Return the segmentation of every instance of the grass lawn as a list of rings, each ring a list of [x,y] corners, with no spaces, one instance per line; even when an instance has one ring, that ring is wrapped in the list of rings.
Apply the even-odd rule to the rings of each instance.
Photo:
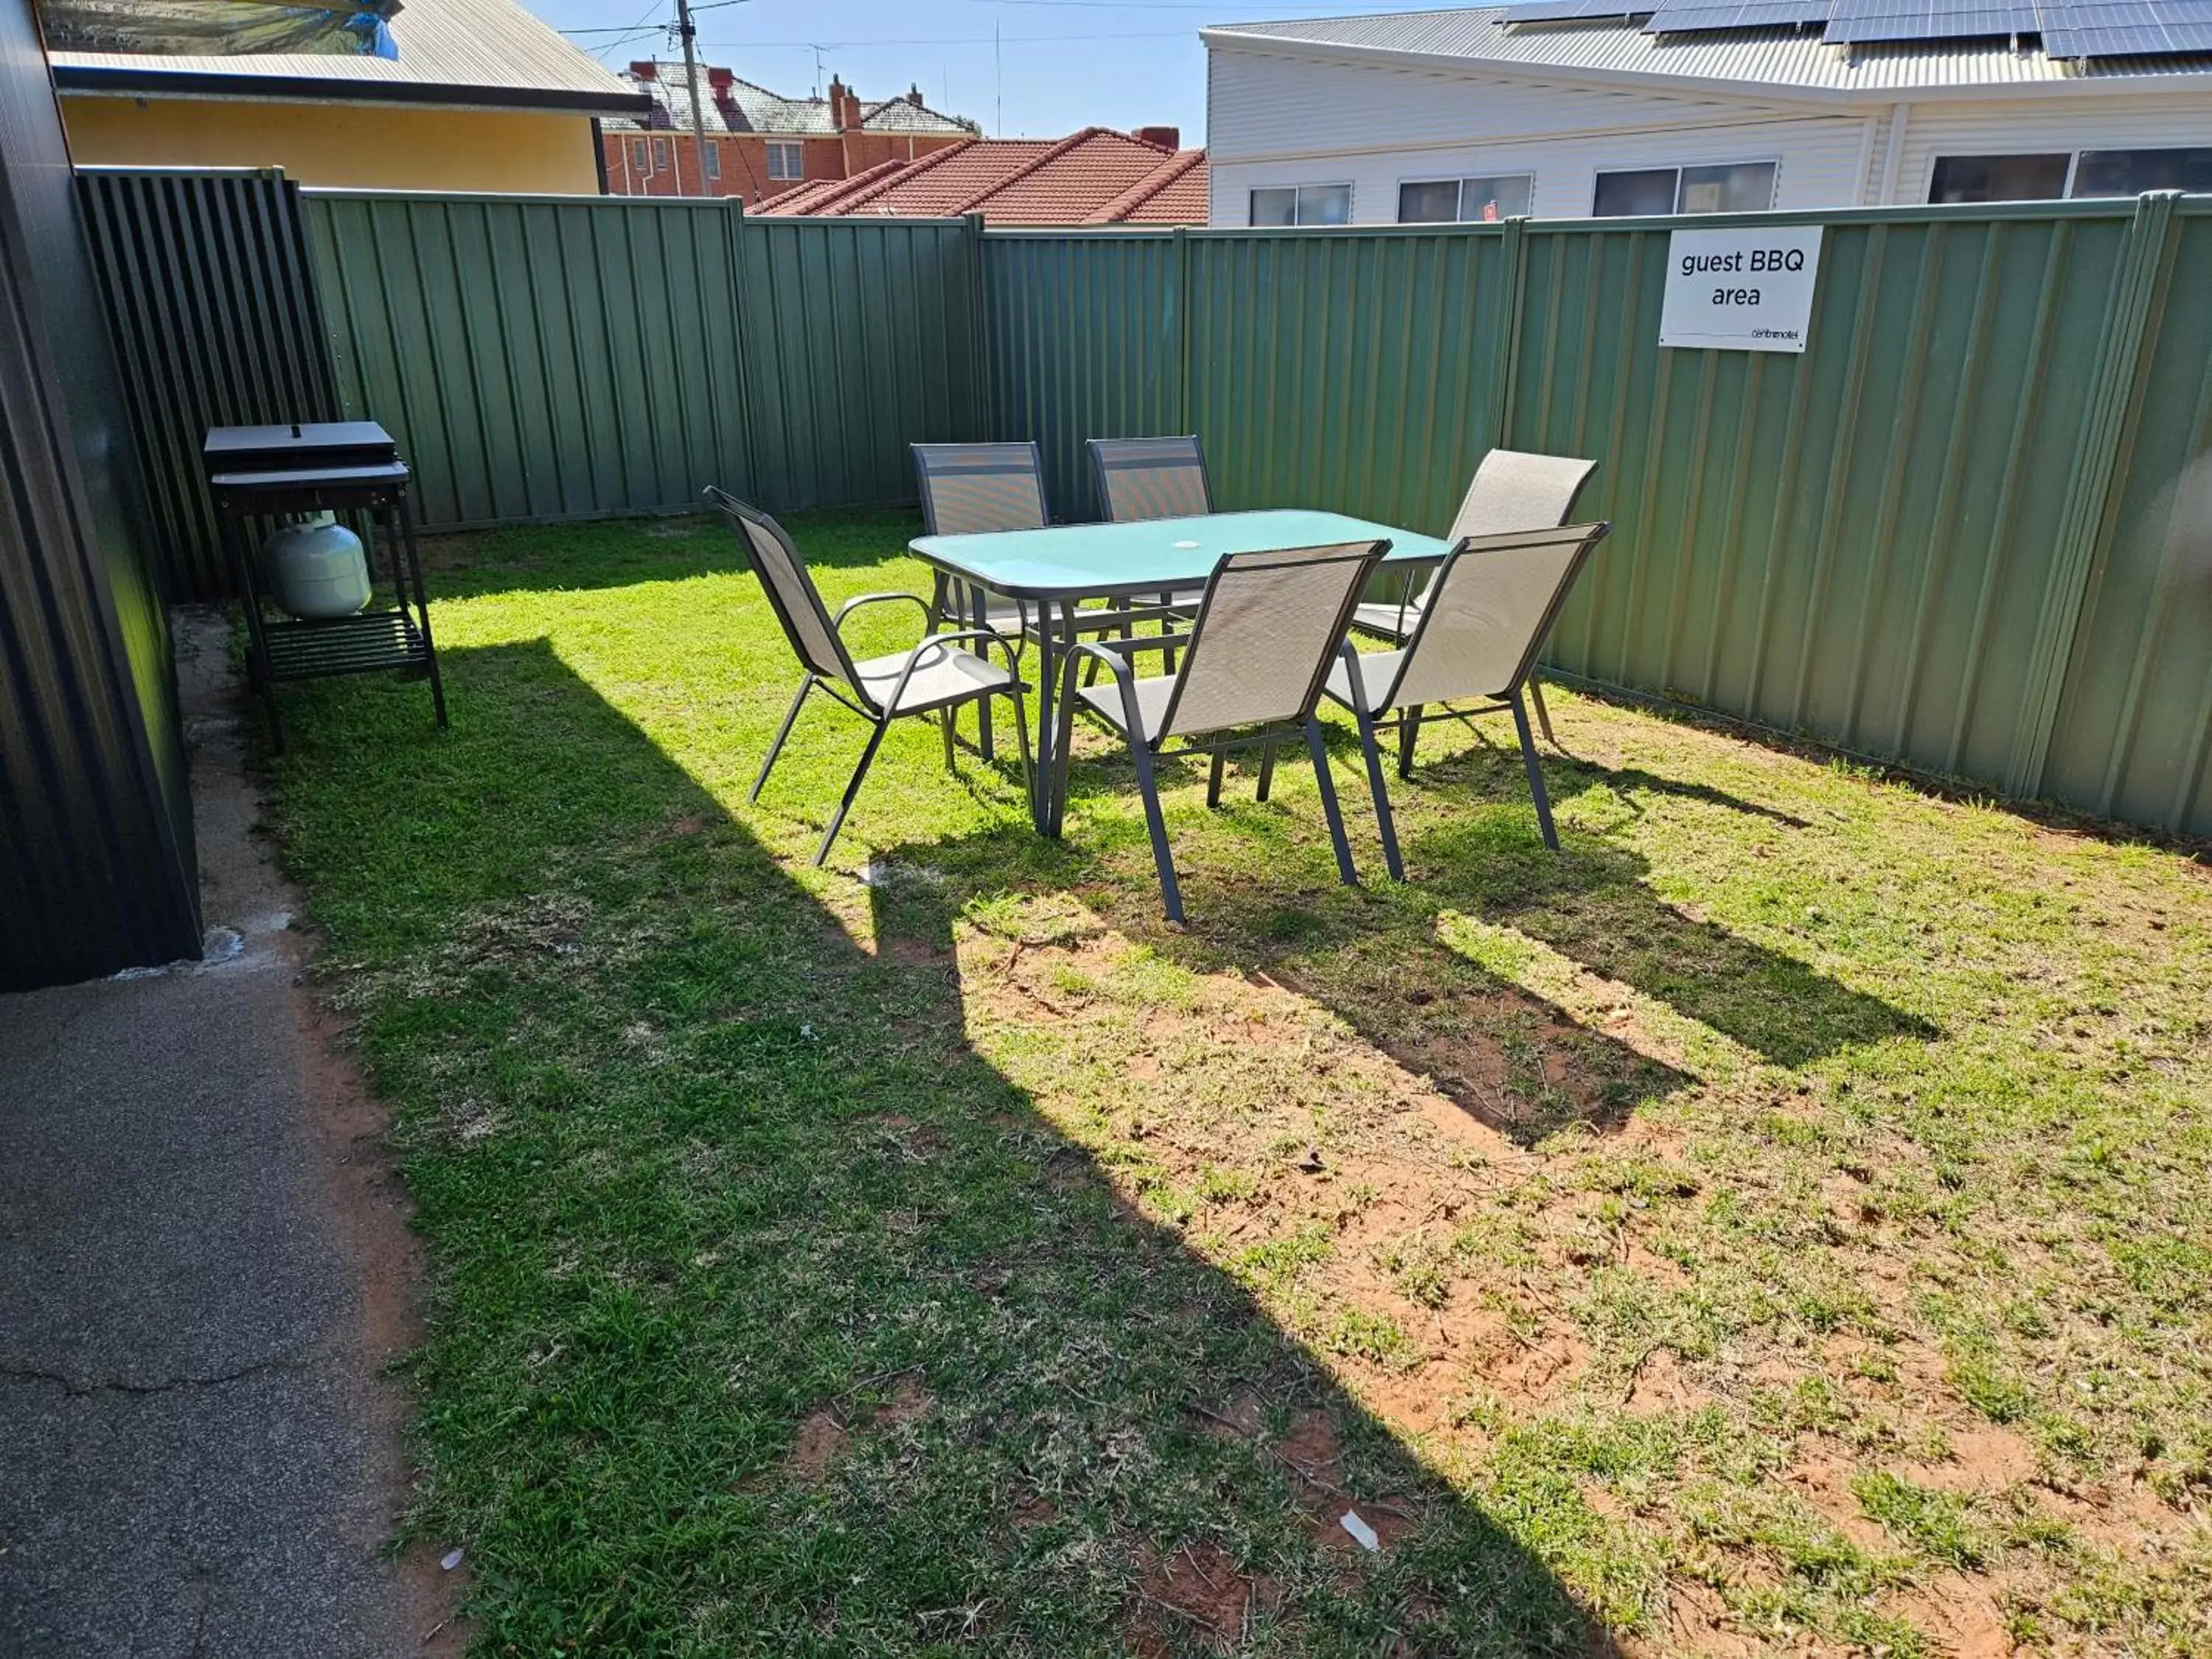
[[[2182,854],[2084,835],[1558,691],[1559,854],[1538,842],[1508,721],[1425,732],[1423,768],[1395,792],[1412,882],[1387,884],[1347,724],[1336,772],[1368,887],[1339,887],[1310,773],[1286,763],[1267,806],[1238,775],[1212,814],[1197,763],[1164,777],[1192,924],[1164,925],[1127,762],[1097,735],[1081,746],[1063,846],[1030,835],[1010,758],[945,772],[933,726],[896,728],[828,870],[804,866],[863,736],[859,721],[816,702],[758,808],[744,794],[798,677],[765,602],[720,528],[686,521],[505,532],[443,544],[435,586],[454,724],[436,732],[420,686],[343,682],[287,693],[295,749],[275,765],[274,818],[373,1085],[390,1100],[432,1267],[430,1338],[409,1370],[421,1401],[412,1537],[466,1549],[476,1639],[483,1654],[1424,1654],[2212,1652],[2212,876]],[[794,519],[830,597],[925,583],[900,514]],[[907,643],[888,607],[856,629],[864,652]]]

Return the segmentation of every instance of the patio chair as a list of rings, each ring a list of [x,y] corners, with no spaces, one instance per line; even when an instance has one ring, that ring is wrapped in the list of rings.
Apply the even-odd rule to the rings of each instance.
[[[1097,501],[1109,522],[1124,522],[1210,515],[1215,509],[1202,449],[1196,435],[1147,438],[1088,440],[1086,444],[1095,478]],[[1202,586],[1163,592],[1156,597],[1159,606],[1188,611],[1202,599]],[[1164,664],[1170,672],[1176,666],[1175,653],[1169,651]],[[1115,601],[1113,609],[1128,609],[1127,601]],[[1095,682],[1098,666],[1094,660],[1089,672]]]
[[[1020,641],[986,628],[939,634],[933,607],[920,595],[901,592],[870,592],[848,600],[832,617],[789,536],[770,516],[712,486],[704,499],[729,522],[805,673],[748,795],[756,803],[809,695],[817,688],[872,724],[872,729],[813,859],[814,866],[823,864],[892,720],[911,715],[938,714],[942,729],[946,766],[954,763],[952,713],[960,706],[1002,696],[1012,698],[1024,775],[1031,766],[1019,673]],[[846,618],[864,607],[893,602],[915,604],[922,613],[924,636],[909,649],[866,659],[853,659],[841,633]],[[999,668],[981,653],[994,646],[1006,653],[1006,666]]]
[[[1479,714],[1509,709],[1512,713],[1544,843],[1556,851],[1559,843],[1523,697],[1539,649],[1579,572],[1611,526],[1598,523],[1468,538],[1458,544],[1438,567],[1402,648],[1363,653],[1346,642],[1328,676],[1325,694],[1352,711],[1359,732],[1387,864],[1393,878],[1404,878],[1377,740],[1379,732],[1394,727],[1400,732],[1400,776],[1410,776],[1418,732],[1428,706],[1480,699],[1480,708],[1443,709],[1444,715],[1469,722]]]
[[[1596,461],[1493,448],[1481,460],[1447,536],[1452,541],[1527,530],[1548,529],[1567,524],[1581,492],[1597,466]],[[1415,592],[1411,574],[1398,603],[1363,603],[1355,615],[1355,628],[1400,645],[1411,635],[1434,580]],[[1537,678],[1532,670],[1526,686],[1546,741],[1559,749]]]
[[[926,534],[958,535],[1042,528],[1048,522],[1038,446],[1033,442],[914,443],[909,446],[915,465]],[[1030,629],[1030,609],[1018,601],[984,591],[977,592],[939,572],[933,584],[930,605],[933,626],[952,619],[959,628],[983,627],[1000,635],[1020,638]],[[991,719],[987,703],[978,710],[978,746],[987,759],[994,754]]]
[[[1223,556],[1206,584],[1188,635],[1082,642],[1067,658],[1064,692],[1104,720],[1131,748],[1168,919],[1181,921],[1184,914],[1158,796],[1154,763],[1168,755],[1197,751],[1212,754],[1207,805],[1218,805],[1225,750],[1303,733],[1315,771],[1341,877],[1346,885],[1358,883],[1315,708],[1360,591],[1389,545],[1385,540]],[[1181,668],[1170,674],[1139,679],[1133,665],[1139,653],[1181,646]],[[1114,674],[1113,684],[1074,689],[1074,666],[1085,657],[1102,663]]]

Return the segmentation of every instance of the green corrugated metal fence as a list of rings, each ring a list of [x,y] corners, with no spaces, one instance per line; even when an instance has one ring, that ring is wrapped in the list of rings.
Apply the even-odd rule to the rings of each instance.
[[[2144,200],[1862,210],[1737,220],[1826,227],[1814,319],[1803,356],[1662,349],[1656,343],[1669,220],[1111,237],[994,233],[984,238],[996,434],[1042,441],[1060,504],[1084,436],[1193,428],[1205,440],[1223,504],[1331,507],[1432,532],[1445,526],[1477,459],[1492,444],[1595,457],[1601,464],[1584,509],[1616,525],[1555,631],[1551,659],[1575,677],[1685,699],[1850,750],[2185,831],[2212,832],[2212,310],[2185,297],[2212,291],[2212,201]]]
[[[299,312],[319,299],[344,410],[384,421],[416,468],[426,522],[446,526],[684,508],[710,480],[781,508],[911,500],[909,441],[994,435],[1039,441],[1057,517],[1094,516],[1084,438],[1194,430],[1205,440],[1222,504],[1330,506],[1431,532],[1443,529],[1480,455],[1496,443],[1598,459],[1587,510],[1617,526],[1560,621],[1551,656],[1564,673],[1693,702],[1847,749],[2177,830],[2212,830],[2212,198],[2171,198],[1754,216],[1735,223],[1821,223],[1826,238],[1808,349],[1802,356],[1663,349],[1656,344],[1669,220],[1306,230],[983,232],[975,221],[749,220],[725,202],[307,192],[313,277],[240,209],[182,210],[247,187],[174,178],[156,186],[88,180],[143,449],[179,526],[200,511],[187,457],[242,340],[264,384],[313,404],[317,353],[295,348]]]
[[[734,202],[693,199],[468,197],[317,191],[307,193],[308,223],[347,411],[382,420],[416,470],[422,522],[441,527],[660,511],[692,506],[708,482],[782,507],[904,501],[913,496],[908,441],[973,436],[982,426],[983,380],[979,256],[972,228],[961,221],[746,221]]]
[[[228,592],[233,583],[204,485],[200,443],[208,427],[331,418],[337,407],[331,365],[310,277],[297,188],[272,171],[188,172],[103,168],[78,174],[81,203],[146,489],[166,596],[172,601],[214,599]]]

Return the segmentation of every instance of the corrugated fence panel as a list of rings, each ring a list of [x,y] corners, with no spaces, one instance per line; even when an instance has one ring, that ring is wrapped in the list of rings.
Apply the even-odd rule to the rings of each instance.
[[[2105,815],[2194,835],[2212,835],[2212,202],[2199,198],[2175,213],[2151,331],[2138,368],[2134,406],[2111,505],[2110,539],[2093,574],[2044,782],[2049,793]]]
[[[1431,533],[1447,527],[1478,459],[1497,441],[1511,289],[1506,227],[1442,227],[1369,232],[1194,233],[1185,237],[1189,424],[1206,441],[1218,498],[1227,509],[1291,504],[1338,510]]]
[[[416,509],[428,527],[551,520],[686,507],[708,482],[745,494],[755,487],[744,429],[732,211],[718,202],[624,198],[453,197],[314,191],[308,196],[309,226],[347,413],[385,423],[416,471]]]
[[[228,594],[233,585],[204,484],[200,447],[210,426],[331,419],[338,407],[328,346],[319,323],[296,186],[273,172],[205,173],[94,170],[78,174],[80,201],[118,362],[166,592],[170,600],[210,600]]]
[[[918,493],[907,445],[917,441],[975,440],[987,432],[981,259],[975,228],[962,221],[765,218],[743,223],[744,381],[761,493],[775,509],[911,501]]]
[[[1040,444],[1047,473],[1048,501],[1055,520],[1080,523],[1102,517],[1084,447],[1088,439],[1179,434],[1188,429],[1182,377],[1182,238],[1174,233],[992,233],[983,241],[993,432],[1001,441],[1033,440]]]
[[[1617,526],[1562,617],[1552,650],[1559,666],[1589,678],[1686,697],[1781,729],[1806,731],[1853,750],[1995,781],[2007,774],[2030,688],[2027,642],[2037,632],[2097,378],[2103,329],[2129,228],[2125,208],[2087,205],[1962,215],[1827,215],[1809,349],[1802,356],[1661,349],[1657,342],[1668,224],[1530,225],[1507,438],[1512,447],[1593,456],[1601,465],[1583,507]]]

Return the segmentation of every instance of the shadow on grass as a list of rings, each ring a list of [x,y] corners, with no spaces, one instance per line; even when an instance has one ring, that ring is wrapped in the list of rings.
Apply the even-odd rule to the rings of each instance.
[[[1525,1655],[1609,1652],[1609,1638],[1536,1553],[1545,1516],[1516,1511],[1519,1538],[1430,1474],[1225,1276],[1126,1208],[1088,1158],[967,1043],[959,975],[935,953],[876,952],[542,642],[450,651],[455,728],[430,731],[411,689],[358,683],[302,690],[276,798],[289,862],[307,887],[375,1086],[398,1104],[400,1152],[434,1265],[430,1339],[409,1367],[422,1399],[417,1536],[466,1546],[483,1651],[638,1653],[1203,1653]],[[1337,1523],[1347,1504],[1375,1519],[1391,1542],[1369,1555]]]
[[[1603,1133],[1693,1079],[1644,1041],[1636,1046],[1485,963],[1453,939],[1466,927],[1505,932],[1505,955],[1555,952],[1567,965],[1648,997],[1778,1066],[1800,1066],[1855,1044],[1937,1036],[1936,1028],[1799,960],[1685,913],[1654,891],[1644,858],[1604,835],[1565,824],[1557,854],[1539,840],[1518,752],[1486,743],[1422,764],[1411,781],[1392,781],[1411,881],[1348,890],[1336,885],[1318,811],[1310,794],[1261,805],[1234,781],[1218,811],[1170,811],[1192,919],[1186,929],[1163,925],[1140,821],[1081,815],[1083,797],[1127,793],[1127,764],[1115,753],[1079,755],[1071,787],[1076,814],[1067,848],[1026,854],[1000,835],[893,850],[890,861],[927,864],[951,878],[936,901],[950,913],[976,898],[1072,884],[1110,921],[1186,966],[1204,971],[1258,970],[1320,1003],[1470,1113],[1525,1145],[1576,1124]],[[1547,774],[1558,799],[1601,782],[1620,795],[1650,787],[1784,826],[1800,820],[1706,787],[1547,755]],[[1363,875],[1376,882],[1382,861],[1355,739],[1347,727],[1332,726],[1330,738],[1340,795]],[[1194,782],[1202,762],[1170,767],[1166,787]],[[1601,984],[1593,997],[1619,1000]]]
[[[427,584],[433,602],[515,591],[608,589],[744,570],[747,564],[726,528],[705,515],[684,514],[507,526],[424,537],[422,543]],[[873,567],[883,563],[886,546],[901,547],[922,531],[918,514],[908,508],[818,511],[804,515],[807,561],[823,568]]]

